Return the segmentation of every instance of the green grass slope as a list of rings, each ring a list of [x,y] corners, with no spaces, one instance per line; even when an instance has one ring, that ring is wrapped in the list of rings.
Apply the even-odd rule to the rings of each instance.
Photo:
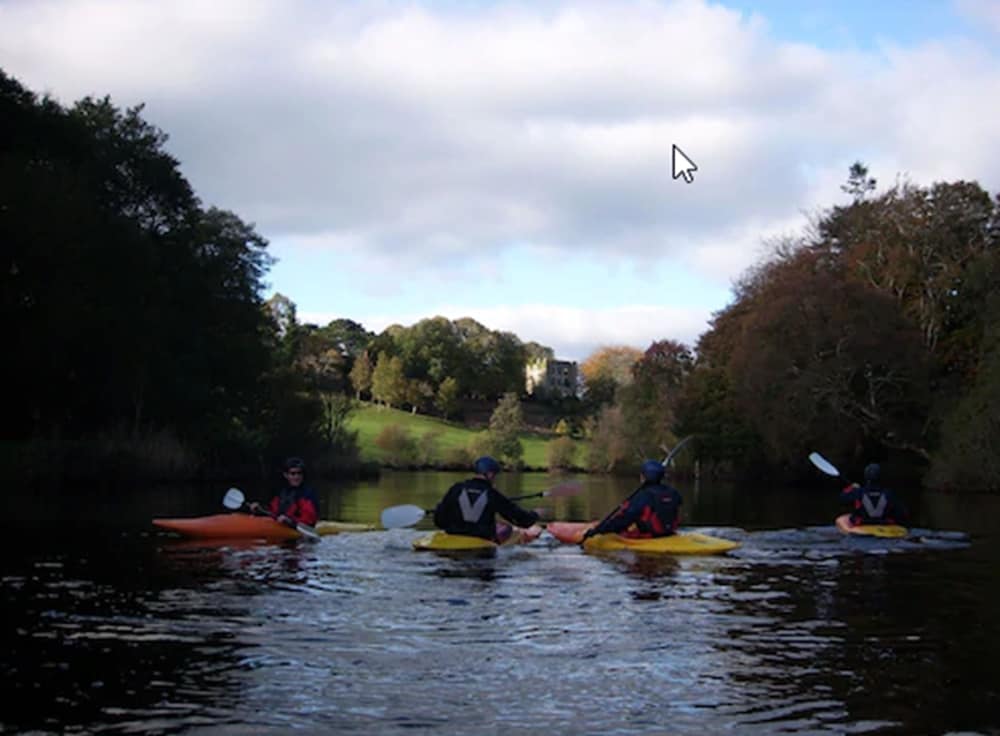
[[[358,406],[350,416],[348,423],[350,430],[357,431],[362,460],[369,461],[382,461],[386,453],[375,445],[374,440],[385,427],[394,424],[406,430],[413,439],[417,440],[428,432],[437,432],[436,450],[436,462],[443,462],[448,451],[467,447],[474,436],[482,430],[470,429],[460,424],[436,418],[364,403]],[[550,437],[532,433],[522,433],[521,440],[524,451],[522,459],[524,465],[533,468],[547,468],[547,447]],[[582,464],[585,450],[582,442],[577,442],[576,464]]]

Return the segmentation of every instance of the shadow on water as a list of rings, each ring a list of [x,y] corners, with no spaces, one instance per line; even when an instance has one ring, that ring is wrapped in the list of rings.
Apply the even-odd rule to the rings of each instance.
[[[8,622],[3,630],[0,686],[6,694],[0,731],[47,733],[278,733],[301,732],[488,734],[524,727],[555,733],[934,733],[1000,730],[1000,697],[993,666],[1000,655],[1000,592],[996,590],[997,538],[988,523],[1000,510],[995,499],[909,499],[922,526],[900,541],[842,536],[832,525],[837,495],[760,489],[741,494],[736,488],[684,488],[686,525],[742,544],[724,557],[670,557],[620,552],[592,555],[545,535],[529,545],[501,548],[488,558],[450,557],[411,549],[417,528],[334,535],[315,544],[191,543],[150,532],[151,516],[218,513],[219,489],[163,489],[127,506],[114,524],[111,504],[57,504],[46,523],[9,523],[2,532],[0,594]],[[430,506],[454,476],[398,474],[384,484],[320,488],[325,518],[372,522],[383,507],[405,502]],[[556,515],[566,519],[596,519],[631,489],[628,485],[590,478],[583,497],[560,500]],[[553,482],[544,475],[505,479],[510,493],[539,491]]]

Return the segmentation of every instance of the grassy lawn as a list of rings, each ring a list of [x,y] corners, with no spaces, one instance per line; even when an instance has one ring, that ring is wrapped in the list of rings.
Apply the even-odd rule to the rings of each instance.
[[[351,415],[348,422],[351,429],[358,432],[358,439],[363,460],[381,461],[385,453],[374,444],[374,440],[385,427],[394,424],[404,429],[415,439],[433,431],[438,433],[437,448],[440,460],[449,449],[465,448],[478,432],[460,424],[418,414],[362,403]],[[521,439],[524,450],[523,461],[526,466],[537,468],[547,466],[546,448],[550,438],[531,433],[523,433]],[[578,442],[576,461],[581,464],[583,457],[583,442]]]

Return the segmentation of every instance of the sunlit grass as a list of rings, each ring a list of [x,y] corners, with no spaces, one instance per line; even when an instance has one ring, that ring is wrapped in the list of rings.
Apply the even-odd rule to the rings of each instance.
[[[437,432],[437,462],[443,463],[449,451],[455,451],[468,447],[474,436],[483,430],[469,429],[462,424],[400,410],[377,407],[368,403],[361,403],[347,420],[351,430],[357,431],[362,460],[382,461],[386,455],[373,441],[386,426],[395,424],[405,429],[416,439],[429,432]],[[547,468],[547,445],[556,438],[527,432],[520,435],[524,451],[522,460],[525,466],[533,468]],[[577,462],[581,464],[584,453],[583,443],[578,441]]]

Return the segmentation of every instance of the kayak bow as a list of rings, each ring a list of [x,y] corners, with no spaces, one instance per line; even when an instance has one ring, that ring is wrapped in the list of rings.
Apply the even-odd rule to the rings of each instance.
[[[714,555],[724,553],[739,547],[740,543],[695,532],[681,532],[666,537],[648,538],[630,538],[615,534],[602,534],[593,536],[584,542],[584,550],[591,551],[632,550],[638,552],[660,554]],[[548,531],[561,542],[575,544],[583,543],[583,536],[587,530],[595,526],[597,522],[552,522],[547,525]]]
[[[837,517],[835,521],[836,526],[841,532],[849,534],[864,535],[886,538],[901,538],[907,536],[908,532],[908,528],[898,525],[876,525],[870,524],[852,525],[850,521],[850,514],[844,514]]]
[[[286,540],[297,539],[303,536],[300,532],[269,517],[237,513],[188,518],[165,518],[153,519],[152,523],[159,528],[177,533],[187,537],[204,539],[213,538]]]

